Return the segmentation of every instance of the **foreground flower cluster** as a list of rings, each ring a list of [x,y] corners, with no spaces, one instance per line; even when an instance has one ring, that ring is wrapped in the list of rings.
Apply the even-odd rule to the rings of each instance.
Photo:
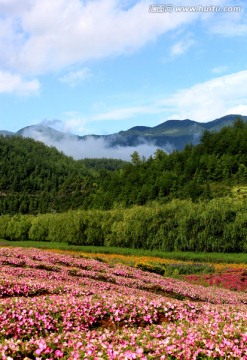
[[[113,265],[73,255],[68,255],[33,249],[0,248],[0,358],[4,360],[19,359],[76,359],[98,360],[103,359],[205,359],[213,358],[222,359],[247,359],[247,293],[235,292],[212,287],[205,287],[163,277],[119,264]]]

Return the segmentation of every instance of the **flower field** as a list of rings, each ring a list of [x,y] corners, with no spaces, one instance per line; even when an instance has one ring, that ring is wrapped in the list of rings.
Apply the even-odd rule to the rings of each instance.
[[[228,270],[220,272],[215,274],[205,275],[188,275],[183,278],[192,283],[199,284],[211,285],[223,287],[232,290],[243,291],[247,292],[247,271],[242,269],[238,270],[232,269],[228,269]]]
[[[110,264],[81,256],[34,249],[8,248],[2,247],[0,253],[0,358],[4,360],[19,359],[68,359],[72,360],[81,359],[93,360],[108,359],[230,359],[247,359],[247,292],[230,290],[211,286],[206,287],[171,278],[164,277],[122,264]]]

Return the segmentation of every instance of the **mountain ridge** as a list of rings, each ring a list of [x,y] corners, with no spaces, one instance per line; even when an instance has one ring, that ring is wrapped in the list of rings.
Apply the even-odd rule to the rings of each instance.
[[[134,148],[141,145],[150,145],[158,147],[168,152],[175,150],[182,150],[188,144],[198,144],[202,134],[206,130],[213,132],[218,131],[225,126],[232,126],[236,118],[239,118],[245,122],[247,122],[247,116],[236,114],[230,114],[208,122],[199,122],[194,120],[188,119],[179,120],[175,119],[168,120],[152,127],[146,126],[135,126],[127,130],[123,130],[117,133],[113,133],[108,135],[85,135],[81,136],[69,133],[64,133],[53,128],[42,125],[43,124],[32,125],[22,128],[15,133],[4,130],[0,130],[0,135],[7,136],[16,136],[29,137],[39,141],[41,141],[50,146],[54,146],[59,148],[59,144],[63,141],[86,141],[92,138],[94,141],[103,140],[107,148],[132,147]]]

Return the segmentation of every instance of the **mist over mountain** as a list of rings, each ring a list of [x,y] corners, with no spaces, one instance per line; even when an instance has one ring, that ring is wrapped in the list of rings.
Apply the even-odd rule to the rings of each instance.
[[[240,118],[247,123],[247,116],[237,115],[227,115],[206,123],[203,123],[188,119],[182,120],[168,120],[154,127],[140,126],[136,126],[125,131],[121,131],[118,133],[107,135],[90,135],[80,136],[62,132],[44,124],[32,125],[21,129],[15,133],[12,133],[4,130],[0,131],[0,134],[6,136],[20,136],[34,139],[40,141],[49,146],[53,146],[67,155],[71,156],[75,159],[92,158],[113,158],[126,160],[130,160],[130,155],[137,150],[140,156],[149,157],[159,148],[168,153],[178,150],[183,150],[186,144],[191,144],[195,145],[199,143],[202,134],[206,130],[215,132],[228,125],[233,125],[236,117]]]
[[[54,146],[60,151],[69,156],[71,156],[75,159],[92,158],[113,158],[125,160],[130,160],[130,155],[136,150],[143,156],[147,157],[154,153],[157,148],[157,146],[143,137],[138,135],[133,140],[131,136],[127,137],[123,137],[119,134],[114,134],[105,136],[103,135],[93,135],[79,136],[68,133],[64,133],[54,129],[40,125],[34,125],[22,129],[17,132],[18,135],[40,141],[49,146]],[[165,150],[170,152],[169,145],[167,145]]]

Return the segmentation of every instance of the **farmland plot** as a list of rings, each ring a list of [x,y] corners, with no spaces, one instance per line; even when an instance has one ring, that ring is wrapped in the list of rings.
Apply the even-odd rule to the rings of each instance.
[[[239,291],[235,291],[209,286],[194,285],[177,279],[166,278],[156,274],[147,272],[120,264],[112,265],[89,258],[34,249],[8,248],[0,248],[0,356],[2,360],[21,359],[67,359],[71,360],[82,359],[94,360],[107,359],[228,359],[247,359],[247,293]]]

